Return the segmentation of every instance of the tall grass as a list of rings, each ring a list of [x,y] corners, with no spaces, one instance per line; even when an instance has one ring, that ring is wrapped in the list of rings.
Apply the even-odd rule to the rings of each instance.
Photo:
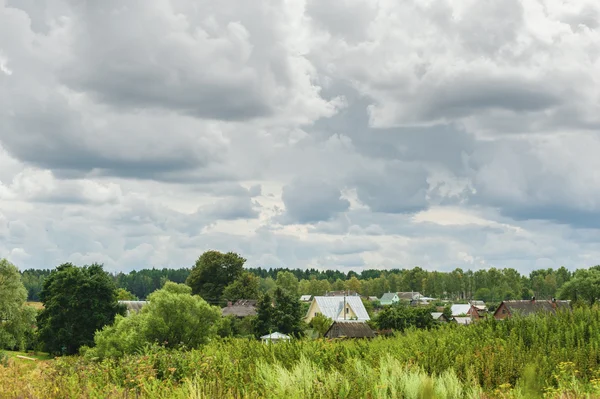
[[[545,315],[501,321],[488,320],[469,326],[445,326],[431,331],[413,330],[388,338],[343,341],[305,340],[267,345],[248,339],[227,339],[214,341],[199,350],[173,351],[154,346],[146,347],[140,354],[116,359],[93,360],[83,356],[63,358],[48,362],[38,362],[36,366],[16,364],[0,368],[0,398],[30,397],[41,398],[266,398],[473,398],[600,397],[600,373],[598,348],[600,344],[600,312],[596,307],[551,316]]]

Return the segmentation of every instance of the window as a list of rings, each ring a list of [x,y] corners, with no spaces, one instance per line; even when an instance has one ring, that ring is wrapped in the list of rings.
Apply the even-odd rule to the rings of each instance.
[[[503,308],[502,310],[502,314],[506,314],[507,312],[506,308]]]
[[[345,310],[346,314],[349,313],[349,309],[347,306]]]
[[[315,312],[314,315],[315,316],[319,315],[319,312]]]

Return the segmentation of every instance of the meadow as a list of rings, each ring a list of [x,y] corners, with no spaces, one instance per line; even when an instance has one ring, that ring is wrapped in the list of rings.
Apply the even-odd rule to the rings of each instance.
[[[85,354],[48,360],[28,361],[12,358],[6,367],[0,365],[0,397],[5,398],[301,398],[518,398],[553,397],[559,398],[600,397],[600,309],[595,308],[577,308],[571,313],[561,313],[555,316],[538,316],[501,321],[487,320],[468,326],[447,325],[431,330],[412,330],[390,337],[380,337],[370,340],[298,340],[288,343],[264,344],[256,340],[235,338],[214,340],[199,350],[168,350],[151,344],[138,354],[116,358],[95,359]]]

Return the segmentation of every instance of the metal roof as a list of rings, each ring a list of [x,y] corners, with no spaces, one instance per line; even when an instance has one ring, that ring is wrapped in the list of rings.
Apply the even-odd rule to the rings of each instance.
[[[275,332],[270,334],[259,337],[264,340],[273,340],[284,339],[289,340],[290,338],[290,336],[277,332]]]
[[[315,296],[314,299],[323,315],[333,320],[343,320],[343,314],[342,312],[344,304],[344,298],[356,315],[359,321],[371,320],[364,306],[360,297],[356,296]]]
[[[380,302],[391,302],[395,297],[398,301],[399,299],[396,293],[384,293],[380,300]]]
[[[306,302],[311,300],[312,296],[313,295],[303,295],[300,297],[300,301],[304,301]]]
[[[451,310],[452,316],[458,316],[464,314],[468,314],[469,310],[470,310],[471,306],[470,304],[455,304],[451,306]]]

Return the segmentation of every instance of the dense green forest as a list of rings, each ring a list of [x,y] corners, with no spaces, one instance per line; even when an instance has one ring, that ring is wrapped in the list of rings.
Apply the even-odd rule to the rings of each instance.
[[[260,278],[259,287],[261,292],[267,292],[276,288],[278,276],[281,281],[283,275],[289,279],[291,274],[296,281],[288,282],[296,288],[289,291],[295,294],[320,295],[333,290],[352,290],[366,296],[381,296],[384,292],[407,291],[417,291],[426,296],[457,301],[472,299],[496,302],[506,299],[527,299],[534,295],[539,299],[555,297],[563,285],[572,278],[573,273],[566,268],[536,270],[524,276],[515,269],[462,270],[458,268],[450,272],[428,271],[418,267],[410,269],[374,270],[365,270],[360,273],[351,271],[346,273],[337,270],[295,269],[282,268],[278,269],[250,268],[244,270]],[[190,273],[190,268],[164,269],[144,269],[112,274],[117,287],[125,289],[139,299],[145,299],[151,293],[163,286],[166,280],[184,284]],[[22,280],[28,292],[28,300],[38,301],[43,282],[52,270],[46,269],[27,269],[22,272]],[[218,302],[213,298],[204,298],[209,302]]]

